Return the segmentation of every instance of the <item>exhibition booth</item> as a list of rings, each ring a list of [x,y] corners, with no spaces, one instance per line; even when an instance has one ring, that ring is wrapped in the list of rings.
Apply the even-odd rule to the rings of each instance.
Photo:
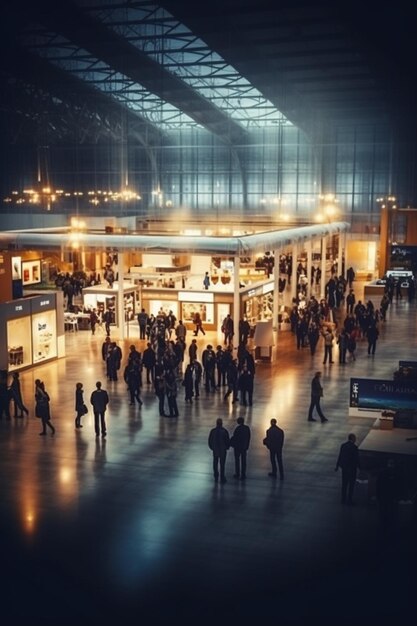
[[[65,355],[64,326],[64,318],[61,294],[50,292],[32,295],[0,304],[0,369],[5,369],[13,371],[39,364]]]

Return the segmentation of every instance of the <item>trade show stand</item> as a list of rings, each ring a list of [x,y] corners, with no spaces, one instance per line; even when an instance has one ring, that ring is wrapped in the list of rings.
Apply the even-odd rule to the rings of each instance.
[[[0,305],[0,369],[11,371],[18,370],[42,363],[65,355],[63,296],[61,292],[44,292],[40,294],[32,294]]]

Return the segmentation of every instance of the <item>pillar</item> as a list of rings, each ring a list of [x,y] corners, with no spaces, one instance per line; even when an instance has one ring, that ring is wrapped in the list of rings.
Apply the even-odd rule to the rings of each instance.
[[[327,237],[323,236],[321,240],[321,271],[320,294],[320,299],[325,298],[325,294],[326,276],[326,263],[327,241]]]
[[[238,326],[240,318],[240,298],[239,287],[240,281],[239,277],[240,267],[240,257],[235,255],[234,260],[234,289],[233,310],[233,314],[235,333],[235,337],[238,333]]]
[[[274,257],[274,269],[273,276],[274,280],[273,293],[273,330],[276,330],[278,333],[279,326],[278,322],[279,306],[279,263],[280,251],[277,249],[273,251]]]
[[[308,280],[306,294],[307,298],[310,296],[311,292],[311,286],[312,264],[312,241],[310,240],[306,242],[306,246],[305,247],[307,256],[306,271],[306,275]]]
[[[292,300],[296,297],[297,293],[297,278],[298,248],[298,244],[294,243],[292,249],[292,263],[291,286],[291,307],[292,305]]]
[[[119,339],[122,340],[125,338],[125,328],[124,305],[124,279],[123,281],[124,273],[124,253],[119,251],[118,254],[118,312],[118,317]]]

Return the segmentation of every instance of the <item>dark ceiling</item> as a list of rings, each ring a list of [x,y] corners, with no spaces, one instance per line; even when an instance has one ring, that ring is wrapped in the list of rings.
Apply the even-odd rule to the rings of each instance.
[[[328,2],[240,0],[215,0],[205,3],[188,0],[161,0],[160,4],[234,68],[292,122],[313,135],[331,124],[359,124],[374,121],[411,123],[415,120],[416,84],[417,75],[414,47],[415,25],[411,3],[344,3]],[[133,45],[128,39],[98,19],[91,7],[106,11],[106,4],[101,0],[88,4],[83,1],[24,0],[8,7],[2,17],[0,67],[2,86],[0,101],[4,141],[15,142],[45,132],[56,141],[64,141],[76,126],[78,142],[88,137],[96,141],[103,134],[117,133],[122,114],[138,140],[150,145],[160,139],[163,129],[143,115],[70,73],[35,54],[22,36],[36,23],[55,35],[50,37],[51,45],[56,45],[56,33],[93,56],[186,114],[191,119],[232,144],[238,144],[245,140],[246,128],[213,102]],[[150,4],[120,1],[119,6],[127,9]],[[109,6],[114,9],[115,1],[109,0]]]

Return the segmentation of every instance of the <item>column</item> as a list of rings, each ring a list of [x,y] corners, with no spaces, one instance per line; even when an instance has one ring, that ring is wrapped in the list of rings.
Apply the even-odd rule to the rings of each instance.
[[[124,281],[123,279],[124,275],[124,253],[119,251],[118,254],[118,309],[117,311],[118,317],[119,339],[122,340],[125,338],[125,328],[124,305],[124,289],[123,291]]]
[[[321,240],[321,271],[320,294],[320,299],[325,298],[325,294],[326,276],[326,261],[327,241],[327,237],[323,236]]]
[[[312,242],[310,239],[308,242],[307,240],[305,247],[307,256],[306,271],[306,275],[308,280],[307,284],[306,297],[308,298],[312,292],[311,287],[312,260]]]
[[[297,270],[298,258],[297,260],[298,254],[298,244],[294,243],[292,249],[292,263],[291,286],[291,307],[292,305],[292,301],[297,295]]]
[[[273,276],[274,280],[273,293],[273,330],[276,330],[278,333],[279,327],[278,321],[279,307],[279,263],[280,251],[277,249],[273,251],[274,257],[274,271]]]
[[[343,241],[343,236],[342,232],[340,232],[338,238],[338,276],[344,275],[343,262],[343,254],[344,250]]]
[[[234,292],[233,309],[233,313],[234,327],[235,337],[238,336],[238,328],[240,317],[240,301],[239,286],[240,282],[239,278],[240,264],[240,257],[235,255],[234,260]]]

